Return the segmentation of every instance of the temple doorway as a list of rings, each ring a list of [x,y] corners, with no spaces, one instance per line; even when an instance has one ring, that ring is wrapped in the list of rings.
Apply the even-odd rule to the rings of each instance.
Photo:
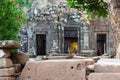
[[[99,56],[105,53],[106,49],[106,34],[97,34],[97,56]]]
[[[46,34],[36,34],[36,55],[46,55]]]
[[[64,53],[74,54],[78,53],[78,32],[77,34],[78,30],[77,32],[77,27],[64,27]]]

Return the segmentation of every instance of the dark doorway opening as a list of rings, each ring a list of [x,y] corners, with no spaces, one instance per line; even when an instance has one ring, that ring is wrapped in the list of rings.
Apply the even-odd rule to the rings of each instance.
[[[70,48],[71,50],[71,46],[72,48],[74,44],[78,42],[78,38],[77,27],[64,27],[64,53],[70,53],[71,52]]]
[[[97,34],[97,56],[99,56],[105,53],[106,49],[106,34]]]
[[[46,55],[46,34],[36,34],[36,55]]]

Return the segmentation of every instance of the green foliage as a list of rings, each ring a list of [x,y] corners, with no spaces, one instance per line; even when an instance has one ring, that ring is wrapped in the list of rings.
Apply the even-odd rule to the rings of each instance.
[[[101,18],[107,17],[108,13],[108,7],[107,3],[102,0],[67,0],[68,4],[67,2],[67,5],[73,8],[76,8],[84,11],[88,14],[88,18],[96,18],[96,17],[100,18],[103,17]]]
[[[31,6],[31,4],[29,1],[31,0],[18,0],[20,5],[22,6],[20,7],[26,7],[24,6],[29,7]]]
[[[28,4],[28,2],[27,3],[25,2],[23,1],[25,0],[0,0],[0,40],[14,40],[18,41],[18,36],[20,29],[21,25],[24,23],[26,23],[26,18],[25,14],[23,10],[23,8],[25,5],[30,5],[30,3]]]

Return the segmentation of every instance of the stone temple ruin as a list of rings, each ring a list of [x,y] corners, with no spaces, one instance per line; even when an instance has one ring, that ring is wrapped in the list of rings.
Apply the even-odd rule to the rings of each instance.
[[[104,53],[111,54],[115,52],[113,39],[112,30],[107,19],[102,19],[90,20],[89,23],[87,21],[85,17],[85,14],[77,10],[70,8],[66,6],[66,1],[60,0],[35,0],[37,1],[33,1],[32,7],[29,9],[27,13],[28,21],[27,27],[22,27],[21,32],[19,37],[21,41],[22,47],[22,48],[18,50],[26,52],[31,56],[46,55],[57,55],[57,56],[49,56],[43,57],[43,59],[30,58],[30,60],[29,61],[29,56],[23,53],[17,53],[11,52],[11,50],[20,48],[20,44],[10,40],[11,41],[0,41],[0,80],[109,80],[107,79],[114,80],[120,80],[120,75],[119,77],[120,68],[119,70],[120,64],[120,60],[118,59],[100,59],[98,62],[98,58],[94,57],[90,57],[76,56],[79,55],[92,56],[106,54]],[[71,54],[72,52],[76,54],[77,55],[71,56],[65,56],[64,55]],[[97,53],[99,49],[100,53]],[[59,55],[61,55],[62,54],[63,56],[58,56]]]
[[[31,56],[44,55],[50,55],[51,53],[60,54],[65,54],[76,53],[82,55],[92,56],[101,55],[105,53],[110,54],[111,54],[115,52],[113,36],[112,30],[109,23],[107,19],[100,19],[90,20],[89,23],[86,19],[86,15],[83,12],[66,6],[66,1],[62,0],[34,0],[32,3],[32,7],[29,9],[27,11],[28,22],[27,27],[23,27],[22,31],[21,29],[21,34],[20,38],[22,46],[23,47],[19,50],[26,52]]]

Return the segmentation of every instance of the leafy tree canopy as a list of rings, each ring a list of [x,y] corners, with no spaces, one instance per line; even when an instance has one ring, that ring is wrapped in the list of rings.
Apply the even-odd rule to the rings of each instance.
[[[29,6],[31,5],[29,1],[27,0],[0,0],[0,40],[18,40],[18,35],[20,28],[21,25],[26,22],[26,19],[25,14],[23,10],[24,5],[25,6]]]
[[[97,16],[99,18],[103,17],[101,18],[107,17],[108,13],[108,6],[106,2],[103,1],[105,0],[67,0],[67,5],[73,8],[76,8],[84,11],[88,14],[88,18],[95,18]]]

